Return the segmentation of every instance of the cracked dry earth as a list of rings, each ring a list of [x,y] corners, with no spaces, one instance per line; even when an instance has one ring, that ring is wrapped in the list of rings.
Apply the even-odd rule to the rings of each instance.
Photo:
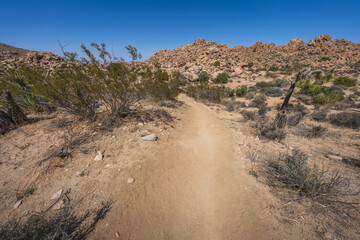
[[[236,148],[237,144],[231,132],[210,108],[182,95],[179,99],[186,104],[186,111],[180,127],[168,141],[153,158],[146,160],[142,167],[131,170],[136,181],[131,184],[121,185],[121,190],[105,220],[100,222],[90,238],[95,239],[220,239],[308,239],[306,231],[299,226],[283,223],[276,218],[279,204],[277,199],[269,193],[269,189],[263,184],[256,182],[255,178],[249,175],[249,162]]]

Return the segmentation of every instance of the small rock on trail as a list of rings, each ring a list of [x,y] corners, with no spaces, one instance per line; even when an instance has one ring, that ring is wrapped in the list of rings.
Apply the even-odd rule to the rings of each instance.
[[[151,134],[147,135],[142,137],[141,136],[142,140],[147,141],[156,141],[158,138],[159,137],[155,134]]]

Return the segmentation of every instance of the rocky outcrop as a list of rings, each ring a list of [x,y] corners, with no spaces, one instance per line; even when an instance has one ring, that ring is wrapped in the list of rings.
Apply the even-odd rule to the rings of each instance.
[[[331,36],[327,35],[321,35],[306,43],[297,38],[290,40],[286,45],[278,46],[272,43],[266,43],[258,42],[249,47],[237,46],[230,48],[225,44],[219,44],[199,38],[194,43],[171,50],[166,49],[158,52],[152,57],[144,62],[151,65],[158,63],[168,72],[179,71],[191,81],[194,81],[194,76],[199,74],[202,71],[207,71],[210,75],[217,72],[237,73],[234,75],[240,75],[244,73],[244,70],[249,70],[248,65],[250,62],[253,69],[261,68],[261,69],[273,66],[280,68],[284,67],[297,68],[300,66],[309,66],[332,69],[351,69],[351,66],[360,61],[360,45],[347,40],[332,40]],[[215,61],[220,63],[214,65]]]

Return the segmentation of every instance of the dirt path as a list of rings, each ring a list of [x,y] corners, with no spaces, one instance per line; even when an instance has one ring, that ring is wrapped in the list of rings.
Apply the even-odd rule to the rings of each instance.
[[[133,177],[137,180],[131,184],[123,184],[121,192],[104,222],[98,227],[92,237],[94,239],[116,239],[115,232],[119,233],[121,239],[296,239],[301,237],[288,225],[280,224],[270,212],[276,202],[265,187],[256,182],[255,178],[249,175],[245,159],[236,155],[236,146],[230,132],[208,107],[181,95],[180,100],[184,101],[188,108],[178,133],[167,143],[161,143],[166,146],[155,158],[146,160],[143,166],[134,170]]]

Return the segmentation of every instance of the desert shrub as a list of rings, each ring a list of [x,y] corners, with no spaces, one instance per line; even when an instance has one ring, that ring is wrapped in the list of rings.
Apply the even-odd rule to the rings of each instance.
[[[323,135],[327,130],[327,129],[321,126],[312,126],[310,127],[299,127],[297,133],[299,135],[308,138],[317,138],[323,136]]]
[[[143,85],[142,92],[145,96],[147,95],[151,97],[154,101],[170,100],[176,97],[179,93],[179,87],[185,84],[183,80],[175,78],[171,80],[168,75],[165,71],[159,69],[154,72],[152,72],[149,68],[144,76],[143,74]]]
[[[356,86],[357,81],[358,80],[347,77],[339,77],[335,79],[334,84],[348,87],[355,86]]]
[[[256,82],[255,86],[258,88],[267,88],[271,87],[271,83],[270,82],[260,81],[261,82]]]
[[[311,113],[311,118],[316,121],[320,122],[322,121],[326,121],[327,115],[329,111],[330,110],[326,108],[326,109],[321,110],[317,111],[312,114]]]
[[[272,124],[268,125],[269,124],[262,126],[260,129],[260,135],[268,139],[273,140],[277,140],[279,141],[284,139],[286,135],[284,131],[276,127],[276,126]]]
[[[220,87],[216,86],[210,86],[210,85],[206,83],[202,83],[200,84],[192,85],[188,85],[186,88],[186,93],[188,96],[193,97],[196,99],[203,99],[214,102],[220,102],[221,100],[224,96],[224,89]]]
[[[269,88],[265,88],[261,89],[261,93],[262,91],[265,95],[275,97],[279,97],[283,95],[283,91],[282,90],[278,88],[271,87]]]
[[[252,92],[248,92],[245,97],[248,99],[253,99],[255,95],[256,94]]]
[[[287,80],[283,79],[275,79],[277,80],[273,80],[271,83],[271,86],[274,87],[282,87],[288,84],[289,82]]]
[[[330,82],[335,80],[335,78],[334,74],[330,73],[326,74],[324,74],[322,78],[322,81],[326,82]]]
[[[233,99],[231,99],[223,101],[223,105],[225,106],[227,111],[236,111],[240,108],[246,107],[246,104],[243,102],[234,101]]]
[[[297,104],[290,104],[286,107],[287,111],[291,112],[302,113],[300,114],[305,115],[309,113],[309,110],[303,105],[299,103]],[[279,106],[280,108],[280,105]]]
[[[278,67],[273,65],[274,66],[270,66],[269,71],[274,71],[272,72],[277,71],[280,69]]]
[[[322,105],[331,103],[344,100],[344,97],[342,95],[338,94],[329,94],[327,95],[323,94],[319,94],[315,96],[314,96],[312,100],[314,104],[320,104]]]
[[[262,104],[258,106],[257,105],[258,111],[260,116],[265,117],[267,112],[268,108],[266,103]]]
[[[81,215],[76,214],[73,208],[67,204],[55,213],[51,215],[48,211],[44,216],[44,212],[32,214],[29,218],[24,221],[24,219],[20,218],[9,221],[0,227],[0,239],[5,240],[11,240],[15,239],[24,240],[52,239],[56,240],[64,239],[86,239],[93,230],[99,221],[104,218],[110,209],[110,204],[106,203],[100,208],[96,210],[92,220],[89,218],[93,215],[88,213]]]
[[[267,72],[265,75],[265,77],[274,78],[275,80],[278,76],[276,73],[272,72]]]
[[[186,65],[184,69],[185,69],[185,71],[189,69],[188,65],[187,67]]]
[[[237,88],[236,91],[236,96],[241,97],[245,96],[247,94],[248,90],[247,91],[247,86],[242,86],[241,88]]]
[[[281,74],[284,75],[292,75],[293,71],[290,67],[284,67],[286,68],[282,68],[280,71]]]
[[[88,118],[92,118],[96,115],[96,110],[99,106],[98,99],[99,101],[99,89],[102,89],[101,81],[96,80],[95,75],[97,75],[96,69],[99,68],[94,65],[93,66],[85,65],[67,64],[55,70],[46,78],[39,82],[34,90],[38,94],[43,96],[53,105],[65,109],[71,113]]]
[[[240,113],[246,121],[250,120],[254,121],[258,116],[258,113],[256,111],[242,110]]]
[[[220,66],[220,62],[219,61],[215,61],[213,65],[213,66],[218,67]]]
[[[247,64],[248,68],[252,68],[254,64],[253,62],[250,62]]]
[[[330,61],[331,60],[330,57],[323,57],[318,60],[319,62],[326,61]]]
[[[308,80],[304,81],[300,81],[296,84],[301,88],[300,93],[307,95],[312,96],[312,99],[313,103],[318,104],[326,104],[344,100],[343,92],[339,91],[339,89],[335,87],[330,88],[330,87],[323,86],[319,84],[310,82],[311,81]]]
[[[334,85],[330,87],[329,90],[330,91],[336,94],[345,95],[345,94],[342,88],[338,86]]]
[[[294,147],[291,154],[282,154],[276,159],[270,159],[265,166],[265,171],[270,178],[278,182],[281,186],[290,188],[296,190],[302,196],[313,198],[317,200],[327,200],[334,197],[341,196],[353,195],[349,188],[349,179],[340,176],[338,172],[334,172],[329,175],[327,171],[323,168],[319,168],[316,164],[311,168],[307,164],[308,157],[305,153]]]
[[[250,86],[248,89],[248,93],[249,91],[252,92],[256,92],[257,91],[257,87],[255,86]]]
[[[199,81],[202,82],[208,82],[209,78],[209,76],[207,72],[206,71],[202,71],[199,75]]]
[[[6,65],[1,73],[0,71],[0,93],[2,94],[4,90],[9,90],[14,98],[15,102],[22,108],[30,111],[39,112],[44,111],[41,105],[45,100],[44,98],[34,93],[34,89],[37,82],[45,78],[45,72],[41,69],[25,65],[26,64],[18,64],[20,65],[10,67]],[[5,106],[2,96],[0,99],[0,104]]]
[[[251,104],[252,105],[256,107],[262,105],[266,102],[267,98],[264,94],[259,94],[255,96]]]
[[[287,125],[291,126],[295,126],[299,124],[304,115],[300,112],[295,112],[297,113],[289,114],[289,116],[287,118]]]
[[[222,83],[224,84],[228,82],[229,76],[227,73],[222,73],[218,74],[216,78],[212,81],[215,83]]]
[[[357,129],[360,127],[360,113],[356,112],[339,112],[341,113],[330,114],[328,117],[328,118],[330,122],[331,123],[338,126],[342,126],[350,128]]]

